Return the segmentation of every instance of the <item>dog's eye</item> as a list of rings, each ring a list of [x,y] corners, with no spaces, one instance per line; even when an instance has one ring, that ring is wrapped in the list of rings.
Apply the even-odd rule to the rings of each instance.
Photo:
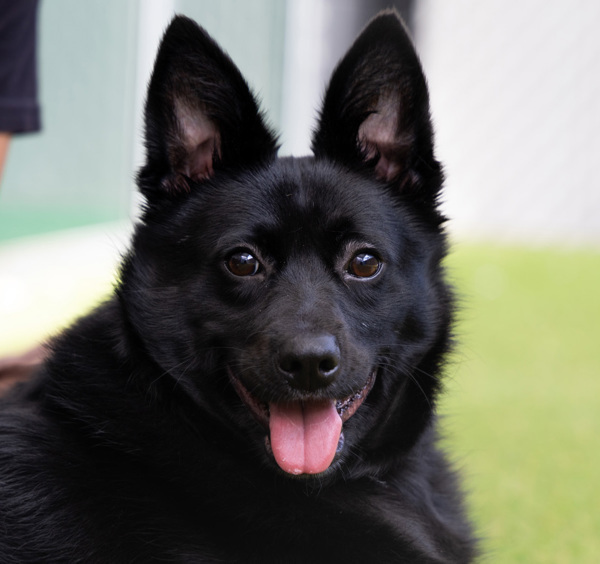
[[[381,267],[381,262],[375,255],[365,252],[360,252],[352,258],[348,265],[347,270],[350,275],[360,278],[370,278],[376,275],[379,271]]]
[[[249,252],[245,251],[239,251],[234,253],[227,259],[226,264],[229,271],[236,276],[243,277],[256,275],[255,274],[259,271],[260,265],[259,261]]]

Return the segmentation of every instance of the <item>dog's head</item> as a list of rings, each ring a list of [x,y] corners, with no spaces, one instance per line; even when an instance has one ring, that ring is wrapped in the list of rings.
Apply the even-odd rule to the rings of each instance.
[[[439,267],[445,248],[437,200],[442,180],[441,167],[434,157],[427,88],[421,66],[403,26],[394,12],[383,12],[368,25],[332,74],[313,141],[314,157],[277,159],[277,144],[239,70],[208,35],[188,18],[176,17],[164,35],[150,84],[146,108],[147,161],[139,175],[139,186],[146,199],[143,220],[136,233],[133,250],[124,266],[120,297],[133,328],[166,378],[172,378],[209,418],[247,447],[242,455],[290,474],[333,476],[341,469],[349,474],[370,471],[413,445],[430,419],[438,384],[438,368],[449,341],[450,298]]]

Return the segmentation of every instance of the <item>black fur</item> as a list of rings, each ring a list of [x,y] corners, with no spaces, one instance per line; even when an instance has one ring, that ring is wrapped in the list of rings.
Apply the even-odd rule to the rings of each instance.
[[[440,371],[451,340],[452,298],[440,264],[447,248],[437,203],[443,175],[434,155],[426,85],[417,56],[395,12],[384,12],[371,22],[336,69],[327,91],[310,158],[276,158],[276,143],[238,69],[203,30],[187,18],[176,17],[164,36],[149,89],[146,110],[147,161],[138,178],[147,203],[113,299],[54,340],[47,362],[34,381],[14,391],[0,406],[0,560],[3,564],[52,562],[87,563],[205,562],[290,563],[466,563],[474,559],[474,545],[453,475],[436,445],[435,401],[440,389]],[[301,406],[305,414],[314,406],[333,406],[340,412],[358,410],[345,422],[334,461],[297,475],[275,456],[266,425],[274,425],[276,406]]]

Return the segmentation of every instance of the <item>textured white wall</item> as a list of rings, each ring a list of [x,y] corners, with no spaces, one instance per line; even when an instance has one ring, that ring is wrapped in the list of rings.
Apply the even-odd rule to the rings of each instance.
[[[446,209],[452,219],[451,228],[457,235],[535,243],[600,244],[600,2],[577,0],[566,2],[545,2],[541,0],[453,0],[419,0],[416,21],[416,38],[429,81],[440,157],[444,162],[447,174]]]

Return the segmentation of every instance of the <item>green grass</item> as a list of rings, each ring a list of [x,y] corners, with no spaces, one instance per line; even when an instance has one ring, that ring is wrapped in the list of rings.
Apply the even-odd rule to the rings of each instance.
[[[447,437],[444,443],[462,471],[469,494],[469,506],[487,554],[486,562],[505,564],[592,564],[600,561],[600,321],[600,252],[568,252],[460,244],[450,256],[447,267],[462,299],[458,348],[447,374],[448,389],[441,406]],[[30,297],[28,309],[0,323],[0,340],[5,352],[23,347],[37,339],[41,329],[50,331],[97,301],[111,287],[112,273],[89,266],[57,275],[45,274],[41,284],[24,285],[23,293]]]
[[[568,252],[459,245],[447,263],[463,301],[457,354],[448,374],[450,382],[440,410],[446,415],[448,436],[446,444],[463,469],[471,510],[488,554],[487,561],[495,563],[595,563],[600,561],[600,362],[600,254],[593,252]]]

